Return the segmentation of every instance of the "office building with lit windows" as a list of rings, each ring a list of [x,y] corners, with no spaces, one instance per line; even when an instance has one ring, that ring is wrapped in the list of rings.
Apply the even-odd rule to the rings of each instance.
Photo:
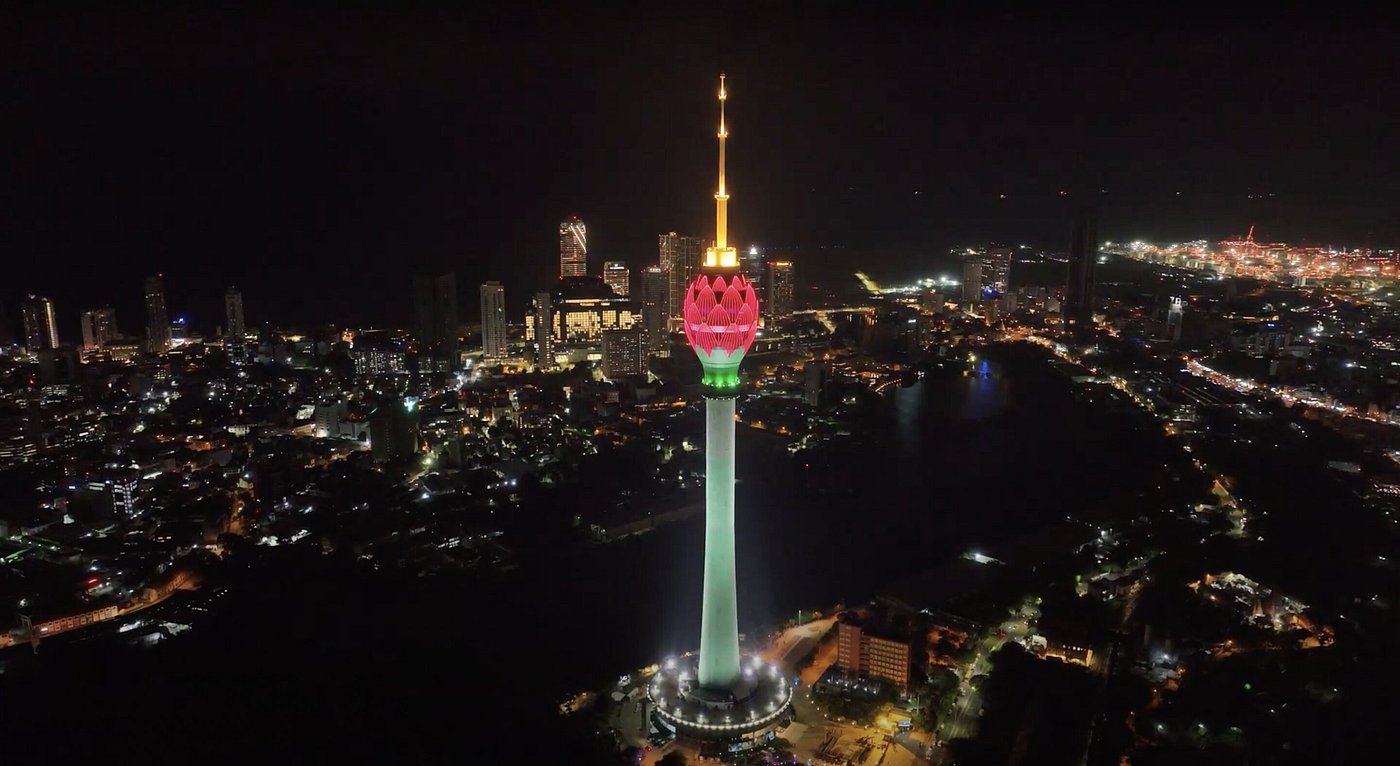
[[[535,349],[535,359],[536,367],[542,370],[549,370],[555,368],[553,332],[534,333],[533,328],[535,324],[545,327],[553,327],[553,314],[552,295],[548,292],[535,293],[530,311],[527,317],[527,341],[533,342]]]
[[[598,277],[581,277],[562,280],[551,297],[548,319],[550,323],[548,330],[556,344],[601,343],[603,331],[615,329],[629,329],[640,322],[640,306],[636,301],[616,296]],[[542,325],[539,307],[533,307],[526,318],[526,342],[534,343]]]
[[[115,338],[115,332],[114,309],[110,307],[82,312],[80,319],[80,328],[84,350],[93,350],[103,348]]]
[[[908,688],[912,668],[913,642],[902,632],[854,617],[844,617],[838,625],[837,650],[837,666],[845,672],[860,676],[885,680],[902,688]]]
[[[604,283],[608,285],[617,296],[626,297],[630,295],[630,270],[624,262],[618,261],[608,261],[604,263],[602,276]]]
[[[21,305],[26,347],[32,352],[40,350],[58,348],[59,342],[53,303],[49,298],[30,294],[23,299]]]
[[[628,329],[607,330],[603,333],[602,366],[604,376],[611,379],[644,373],[646,356],[642,328],[638,325]]]
[[[701,238],[670,233],[659,235],[658,264],[668,275],[668,315],[673,325],[680,322],[686,288],[691,284],[698,272],[706,246],[706,241]]]
[[[767,263],[766,292],[767,316],[778,319],[790,317],[795,309],[795,304],[793,262],[789,260],[774,260]]]
[[[559,225],[560,259],[560,278],[581,277],[587,276],[587,231],[585,223],[575,215],[566,220]]]

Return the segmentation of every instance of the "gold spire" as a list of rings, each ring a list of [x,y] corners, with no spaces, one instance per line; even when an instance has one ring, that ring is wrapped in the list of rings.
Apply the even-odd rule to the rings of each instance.
[[[717,134],[719,141],[719,159],[718,188],[715,195],[716,203],[716,222],[715,245],[706,251],[705,268],[736,268],[738,264],[737,251],[727,245],[727,204],[728,198],[725,176],[725,161],[726,141],[728,135],[724,110],[727,94],[725,83],[725,75],[721,73],[718,97],[720,116],[719,129]]]

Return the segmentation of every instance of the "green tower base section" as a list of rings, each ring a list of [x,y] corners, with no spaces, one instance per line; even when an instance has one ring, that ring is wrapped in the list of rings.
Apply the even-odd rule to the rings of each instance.
[[[743,349],[735,350],[732,354],[721,348],[715,348],[708,354],[698,347],[695,350],[702,364],[703,370],[702,382],[712,391],[718,393],[736,393],[740,387],[739,366],[744,356]]]
[[[738,639],[735,552],[735,399],[731,396],[711,396],[706,397],[706,526],[701,640],[698,673],[699,684],[704,688],[717,689],[730,687],[740,679],[741,659]]]

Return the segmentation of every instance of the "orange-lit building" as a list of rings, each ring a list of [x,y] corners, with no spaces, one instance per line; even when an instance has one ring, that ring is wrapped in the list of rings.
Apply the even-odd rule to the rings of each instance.
[[[842,670],[862,676],[887,680],[903,688],[907,688],[910,680],[913,653],[910,639],[895,632],[878,631],[856,618],[843,618],[838,627],[837,664]]]

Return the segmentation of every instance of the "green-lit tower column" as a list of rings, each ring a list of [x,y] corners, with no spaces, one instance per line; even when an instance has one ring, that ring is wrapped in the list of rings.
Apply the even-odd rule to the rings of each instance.
[[[702,625],[698,677],[702,686],[717,688],[730,685],[740,674],[740,655],[737,624],[737,595],[735,553],[735,420],[735,397],[720,394],[706,396],[706,511]]]
[[[706,527],[701,638],[697,680],[702,688],[719,689],[731,687],[740,679],[741,665],[737,625],[737,590],[735,556],[735,399],[740,386],[739,365],[753,342],[759,315],[756,292],[741,274],[736,250],[727,244],[727,191],[725,181],[725,150],[727,131],[724,120],[725,86],[720,76],[719,183],[716,195],[716,233],[714,246],[708,249],[699,275],[686,291],[684,303],[684,328],[689,342],[702,363],[706,388]]]

